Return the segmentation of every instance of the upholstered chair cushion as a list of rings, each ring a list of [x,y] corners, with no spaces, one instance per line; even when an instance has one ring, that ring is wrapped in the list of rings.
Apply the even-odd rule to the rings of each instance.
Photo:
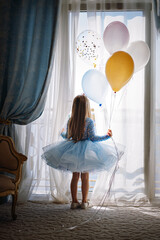
[[[16,170],[18,166],[18,161],[16,157],[17,156],[13,156],[15,155],[11,152],[10,147],[7,141],[2,140],[1,142],[0,155],[0,165],[2,169],[3,167],[5,171],[5,167],[7,169],[13,170]]]
[[[22,167],[23,163],[27,160],[27,157],[21,153],[20,153],[16,151],[14,143],[11,137],[0,135],[0,197],[4,197],[10,195],[12,195],[12,206],[11,211],[12,219],[15,220],[17,216],[15,213],[15,209],[17,201],[18,193],[18,189],[21,178]]]
[[[0,174],[0,193],[8,190],[15,190],[15,184],[13,183],[13,179],[5,175]]]

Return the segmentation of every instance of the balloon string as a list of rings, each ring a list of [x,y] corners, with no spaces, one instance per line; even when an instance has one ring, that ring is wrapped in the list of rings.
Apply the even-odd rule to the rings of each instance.
[[[120,160],[120,156],[119,153],[118,148],[112,136],[111,138],[114,145],[114,147],[116,151],[117,159],[115,167],[112,174],[109,182],[109,186],[108,190],[104,195],[101,200],[100,209],[99,209],[100,211],[107,197],[109,200],[112,185],[114,181],[115,175],[119,167],[118,164]],[[110,127],[113,114],[113,112],[115,104],[116,96],[116,92],[114,92],[114,98],[113,102],[111,98],[110,114],[109,129]],[[125,90],[124,90],[117,107],[119,106],[122,100],[122,99],[126,92],[127,86],[125,86]],[[105,211],[105,208],[102,214],[103,215]],[[107,207],[109,203],[106,205],[105,206]],[[97,212],[98,214],[98,211]]]
[[[115,108],[116,96],[116,92],[114,92],[111,98],[110,111],[109,127],[110,129],[111,126],[111,122],[113,118],[113,115],[116,109],[118,108],[123,98],[126,93],[127,87],[127,85],[124,86],[124,91],[123,91],[120,99]],[[112,101],[113,96],[114,98]],[[114,112],[113,111],[114,109]]]
[[[92,219],[93,221],[102,208],[104,203],[107,197],[108,198],[109,198],[111,189],[115,176],[115,174],[118,168],[117,167],[117,163],[110,179],[108,191],[107,189],[107,192],[104,193],[104,195],[96,207],[95,211],[94,211],[92,216],[86,220],[78,224],[71,227],[66,227],[58,231],[54,231],[57,232],[64,232],[66,230],[73,230],[91,221]],[[105,207],[106,207],[109,205],[107,204]],[[63,225],[62,227],[64,227]],[[117,162],[118,164],[118,161]]]
[[[104,203],[107,198],[109,199],[112,186],[113,182],[114,182],[115,176],[116,173],[119,168],[118,164],[120,160],[120,156],[118,150],[118,149],[114,140],[112,136],[111,140],[112,139],[116,152],[117,156],[117,159],[116,164],[110,179],[109,183],[109,187],[107,192],[104,197],[102,204],[102,207]],[[101,215],[103,215],[105,211],[105,208],[104,210]],[[104,206],[107,207],[109,203],[106,205]]]
[[[91,217],[90,217],[86,220],[78,224],[71,227],[67,227],[61,226],[64,228],[58,231],[55,232],[64,232],[66,230],[73,230],[89,222],[90,221],[95,219],[95,218],[102,208],[106,199],[109,199],[112,186],[114,181],[115,175],[119,167],[118,166],[118,165],[120,158],[119,152],[115,142],[113,138],[113,137],[111,138],[112,140],[116,151],[117,159],[114,169],[110,178],[109,185],[108,189],[107,190],[102,197],[102,199],[101,199],[96,207],[96,208]],[[101,215],[101,216],[103,215],[105,211],[103,211]],[[109,203],[109,201],[107,205],[104,206],[107,207]]]
[[[114,92],[111,97],[110,111],[110,115],[109,124],[109,129],[110,127],[113,114],[113,112],[115,105],[116,96],[116,92]]]
[[[105,193],[104,194],[102,198],[99,202],[97,207],[96,207],[95,211],[92,216],[85,221],[82,222],[76,225],[71,227],[65,228],[62,230],[61,231],[69,230],[73,230],[80,226],[81,226],[87,223],[92,220],[94,220],[97,215],[102,208],[106,199],[110,197],[110,194],[113,182],[114,182],[115,175],[119,167],[118,166],[118,165],[120,158],[119,154],[118,149],[115,142],[113,138],[111,138],[112,140],[116,151],[117,159],[114,170],[113,170],[109,183],[109,187]],[[101,215],[105,214],[104,213],[104,211],[103,211]],[[107,207],[109,203],[108,204],[104,206]]]
[[[127,87],[127,85],[125,85],[124,88],[123,94],[122,94],[117,107],[117,109],[120,104],[123,98],[126,93]],[[129,84],[129,83],[128,82],[128,84]]]
[[[116,151],[117,159],[115,166],[109,181],[109,186],[105,193],[104,194],[96,207],[96,208],[91,217],[90,217],[86,220],[76,225],[70,227],[66,227],[62,226],[62,225],[60,226],[64,228],[55,232],[63,232],[67,230],[73,230],[89,222],[90,221],[95,219],[95,218],[102,208],[107,198],[108,199],[109,199],[111,190],[115,177],[115,175],[119,167],[118,166],[118,165],[120,158],[119,152],[115,142],[112,136],[111,138],[113,143]],[[110,127],[111,122],[113,114],[113,112],[115,105],[116,97],[116,93],[115,91],[113,95],[112,95],[110,108],[110,112],[109,127]],[[121,101],[124,94],[123,92],[123,96],[122,94],[120,101],[118,105],[119,105]],[[105,210],[105,208],[101,215],[102,216],[104,214]],[[109,203],[109,201],[107,205],[104,206],[107,207]]]
[[[115,175],[119,167],[118,165],[120,160],[120,157],[118,149],[114,139],[111,137],[116,153],[117,157],[117,162],[116,160],[115,166],[109,181],[109,185],[108,189],[107,189],[96,207],[96,208],[91,217],[87,219],[87,220],[80,223],[71,227],[67,227],[62,229],[61,232],[67,230],[73,230],[87,223],[92,220],[94,220],[97,215],[101,210],[107,198],[109,200],[109,199],[111,191],[112,186],[115,178]],[[115,107],[116,96],[116,92],[115,91],[113,95],[112,93],[110,108],[110,112],[109,127],[110,129],[111,121],[113,116],[113,112]],[[122,99],[126,91],[126,86],[124,91],[118,104],[118,106],[119,106]],[[106,208],[109,204],[109,201],[108,202],[105,206]],[[104,215],[105,209],[104,210],[101,215],[102,216]]]

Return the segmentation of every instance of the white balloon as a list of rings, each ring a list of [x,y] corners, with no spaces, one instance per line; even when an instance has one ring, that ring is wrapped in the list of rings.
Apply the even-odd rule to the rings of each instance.
[[[147,44],[143,41],[134,41],[136,42],[132,42],[126,51],[130,54],[134,61],[134,72],[136,72],[142,69],[148,62],[150,58],[150,50]]]
[[[93,69],[88,71],[83,75],[82,80],[82,88],[86,96],[95,102],[99,104],[102,104],[105,100],[107,93],[108,85],[107,80],[104,74],[99,71],[95,69]]]
[[[123,23],[118,21],[113,21],[115,22],[111,22],[105,29],[103,35],[103,41],[106,49],[111,55],[115,52],[117,51],[124,50],[127,48],[130,36],[129,37],[129,32],[127,27]]]

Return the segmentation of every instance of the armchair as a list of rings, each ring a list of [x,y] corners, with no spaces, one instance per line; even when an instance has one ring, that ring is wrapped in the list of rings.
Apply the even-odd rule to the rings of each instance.
[[[0,135],[0,197],[4,197],[10,195],[12,195],[12,206],[11,211],[12,219],[14,220],[18,217],[15,213],[15,209],[17,201],[18,192],[18,188],[21,178],[22,164],[27,160],[26,156],[16,151],[15,148],[12,138],[7,136]]]

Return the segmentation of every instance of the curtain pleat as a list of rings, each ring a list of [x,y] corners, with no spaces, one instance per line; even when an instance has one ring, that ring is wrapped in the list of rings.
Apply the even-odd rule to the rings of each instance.
[[[50,65],[51,54],[54,48],[54,40],[56,36],[56,26],[59,9],[59,1],[55,1],[49,0],[45,1],[41,0],[27,0],[29,1],[21,0],[0,1],[0,10],[2,14],[0,18],[0,46],[2,55],[0,59],[1,60],[0,65],[0,134],[10,135],[14,137],[14,124],[18,124],[25,125],[37,119],[42,113],[44,108],[47,91],[50,79],[47,78]]]

